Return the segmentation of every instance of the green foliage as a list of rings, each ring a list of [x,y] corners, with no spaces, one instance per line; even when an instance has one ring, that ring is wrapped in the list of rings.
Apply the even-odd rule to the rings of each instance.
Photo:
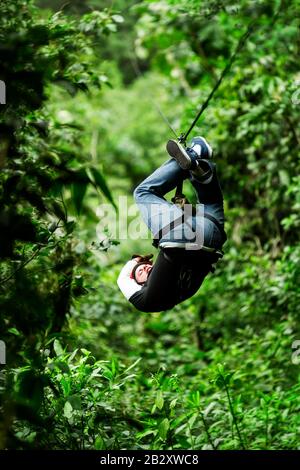
[[[127,368],[114,357],[109,361],[96,361],[86,349],[75,349],[72,354],[65,353],[59,342],[55,339],[54,344],[55,358],[47,357],[42,375],[44,383],[44,394],[40,393],[39,398],[45,397],[40,410],[40,422],[34,426],[34,431],[28,436],[25,429],[17,423],[15,429],[16,435],[24,445],[29,444],[40,448],[77,449],[102,449],[118,447],[118,435],[131,446],[134,434],[125,432],[127,422],[135,424],[134,419],[127,414],[120,399],[127,383],[133,380],[135,376],[133,372],[136,364],[132,364]],[[22,373],[17,371],[15,388],[20,394],[20,383],[23,384]],[[49,434],[48,426],[54,427],[55,434]],[[48,356],[50,351],[45,348],[43,355]],[[136,427],[141,426],[137,420]]]
[[[0,374],[1,413],[0,432],[1,449],[299,449],[299,364],[293,360],[293,342],[299,339],[300,272],[299,221],[299,168],[297,24],[297,1],[219,1],[173,0],[115,1],[113,11],[110,1],[91,0],[71,2],[41,0],[9,2],[0,2],[1,79],[7,83],[7,105],[0,107],[0,339],[6,341],[8,362]],[[205,135],[212,143],[224,194],[228,238],[223,259],[195,296],[165,313],[140,314],[122,296],[115,282],[122,265],[135,252],[148,252],[145,241],[116,240],[105,226],[103,239],[95,237],[99,201],[105,201],[124,218],[123,207],[118,207],[118,195],[132,196],[132,189],[166,158],[164,146],[171,133],[156,111],[157,102],[179,135],[186,128],[220,76],[240,38],[252,21],[255,28],[194,132]],[[188,197],[192,197],[191,189],[185,184]]]
[[[9,349],[10,367],[26,362],[16,402],[21,398],[21,411],[17,405],[14,412],[20,417],[24,406],[28,408],[26,413],[35,417],[40,405],[34,397],[23,403],[22,398],[31,380],[36,382],[38,400],[42,400],[39,378],[34,370],[40,363],[37,353],[48,334],[61,331],[74,296],[86,291],[83,285],[79,285],[81,259],[75,232],[76,214],[81,212],[84,195],[89,190],[98,191],[115,204],[107,184],[97,164],[89,161],[79,143],[80,127],[61,125],[48,114],[43,104],[48,98],[48,86],[53,83],[62,87],[73,97],[81,90],[86,91],[93,86],[99,87],[106,81],[106,77],[92,71],[95,58],[94,45],[100,35],[107,35],[121,20],[107,12],[94,11],[76,19],[67,17],[61,12],[44,17],[31,1],[19,0],[13,3],[6,1],[1,2],[1,79],[7,84],[7,104],[0,109],[0,164],[2,171],[0,178],[0,256],[2,262],[0,269],[0,307],[1,311],[0,332]],[[2,409],[4,420],[11,421],[11,404]],[[9,433],[9,428],[0,434],[3,446]],[[67,201],[69,192],[72,194],[72,205]],[[12,330],[18,332],[17,338],[11,334]]]

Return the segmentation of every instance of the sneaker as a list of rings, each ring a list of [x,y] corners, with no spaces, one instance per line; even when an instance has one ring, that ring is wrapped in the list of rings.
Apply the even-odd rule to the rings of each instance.
[[[192,139],[190,147],[186,148],[181,144],[174,140],[169,140],[166,147],[168,152],[171,157],[175,159],[181,168],[185,170],[193,170],[197,169],[198,165],[198,160],[203,159],[210,159],[212,156],[212,149],[205,139],[199,136]]]
[[[199,136],[192,139],[191,144],[186,150],[190,155],[192,151],[194,155],[198,160],[199,158],[204,159],[208,159],[212,158],[213,153],[212,149],[204,137]]]
[[[174,140],[169,140],[166,147],[167,151],[172,158],[174,158],[182,169],[187,170],[191,168],[192,164],[192,157],[190,157],[183,145],[182,145],[178,142]]]

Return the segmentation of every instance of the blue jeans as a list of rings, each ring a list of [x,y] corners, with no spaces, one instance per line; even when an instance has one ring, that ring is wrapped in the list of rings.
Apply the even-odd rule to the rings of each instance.
[[[167,231],[160,240],[160,243],[167,241],[174,241],[182,243],[192,243],[195,238],[195,233],[199,235],[198,239],[205,247],[220,248],[225,240],[223,235],[216,224],[211,220],[203,216],[204,212],[213,216],[222,227],[224,227],[224,220],[223,197],[221,188],[218,180],[215,163],[210,160],[206,160],[210,169],[210,175],[203,183],[196,179],[194,175],[188,170],[183,170],[178,164],[175,159],[170,158],[141,183],[137,187],[134,191],[134,197],[141,213],[143,219],[155,238],[161,229],[167,226]],[[186,179],[190,180],[197,194],[197,216],[187,215],[182,223],[168,230],[168,225],[172,221],[179,219],[182,215],[182,210],[174,204],[166,200],[164,197],[168,192],[176,188],[179,183]]]

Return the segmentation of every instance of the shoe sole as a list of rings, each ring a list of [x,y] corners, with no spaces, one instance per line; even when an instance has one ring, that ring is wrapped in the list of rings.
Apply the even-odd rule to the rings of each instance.
[[[171,157],[175,159],[181,168],[185,170],[189,169],[191,165],[191,159],[185,151],[183,147],[177,142],[173,140],[169,140],[166,147],[168,152]]]

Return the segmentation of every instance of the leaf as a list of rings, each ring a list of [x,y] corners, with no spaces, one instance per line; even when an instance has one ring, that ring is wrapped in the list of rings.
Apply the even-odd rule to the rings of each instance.
[[[105,443],[102,437],[101,436],[97,436],[95,440],[95,445],[94,443],[95,450],[105,450],[106,448]]]
[[[72,418],[73,410],[72,406],[69,401],[67,401],[64,406],[64,416],[68,419]]]
[[[20,336],[20,332],[15,328],[13,327],[9,329],[8,328],[8,332],[13,334],[17,336]]]
[[[68,364],[62,361],[58,361],[57,363],[56,361],[56,366],[64,373],[69,373],[70,370]]]
[[[75,394],[68,397],[68,401],[71,405],[74,410],[81,410],[81,398],[79,394]]]
[[[111,371],[108,368],[107,370],[103,372],[103,377],[104,377],[109,380],[111,381],[113,379],[113,375]]]
[[[190,428],[192,428],[195,422],[198,417],[198,413],[195,413],[189,418],[188,423]]]
[[[288,172],[286,170],[280,169],[279,172],[279,177],[282,185],[287,186],[288,186],[290,182],[290,178]]]
[[[57,218],[62,220],[65,221],[67,220],[65,212],[60,203],[54,200],[52,201],[51,202],[51,208]]]
[[[170,409],[171,409],[175,408],[178,398],[176,398],[172,400],[170,404]]]
[[[91,374],[90,378],[94,377],[98,377],[102,376],[103,367],[101,366],[93,370],[92,374]]]
[[[150,429],[146,429],[148,430],[142,431],[137,433],[136,436],[139,440],[140,439],[148,435],[152,435],[151,434],[155,435],[157,434],[157,430]]]
[[[203,414],[206,418],[207,417],[211,410],[216,406],[216,402],[212,401],[214,402],[212,402],[204,409]]]
[[[124,18],[120,15],[117,14],[113,15],[112,14],[112,19],[117,23],[122,23],[124,22]]]
[[[67,234],[71,234],[76,226],[76,222],[72,220],[72,221],[67,222],[65,225],[65,229]]]
[[[105,196],[111,203],[118,213],[118,209],[113,199],[113,197],[107,185],[106,181],[104,177],[96,168],[92,167],[86,170],[92,184],[97,188],[95,189],[100,189]]]
[[[87,183],[81,182],[77,182],[72,184],[72,197],[75,208],[78,215],[81,213],[82,205],[83,205],[83,201],[87,188]]]
[[[122,375],[125,374],[133,368],[140,362],[142,358],[138,358],[135,362],[128,367],[122,374]]]
[[[84,348],[81,348],[80,351],[85,355],[83,356],[87,356],[87,357],[91,355],[91,352]]]
[[[199,407],[200,405],[200,393],[198,389],[197,391],[192,393],[191,396],[190,400],[193,405]]]
[[[78,351],[78,348],[74,350],[68,359],[68,361],[70,364],[75,357]]]
[[[69,377],[65,378],[66,377],[62,377],[60,380],[60,384],[63,390],[65,398],[66,397],[69,395],[71,388],[71,383]]]
[[[111,371],[114,378],[116,376],[117,368],[117,364],[118,366],[116,358],[113,357],[111,361]]]
[[[168,431],[170,427],[170,424],[168,418],[164,418],[161,422],[158,429],[158,434],[161,439],[164,440],[166,439]]]
[[[79,242],[75,247],[74,249],[75,253],[80,254],[82,254],[86,252],[86,246],[84,242],[85,241],[79,241]],[[78,283],[77,284],[78,286]]]
[[[55,80],[54,83],[62,87],[73,97],[75,96],[78,90],[74,83],[72,81],[64,79],[58,79],[60,80]]]
[[[60,356],[64,354],[63,348],[62,347],[60,343],[56,338],[53,345],[56,356]]]
[[[183,427],[186,427],[187,425],[187,420],[191,415],[191,413],[186,413],[188,414],[183,413],[185,414],[182,414],[173,420],[171,424],[171,428],[176,430],[175,432],[177,433],[179,428],[178,425],[184,421]]]
[[[110,23],[106,25],[107,30],[111,32],[116,32],[117,30],[117,28],[115,24],[114,23]]]
[[[164,402],[163,395],[161,390],[158,390],[155,402],[156,407],[161,410],[163,408]]]

